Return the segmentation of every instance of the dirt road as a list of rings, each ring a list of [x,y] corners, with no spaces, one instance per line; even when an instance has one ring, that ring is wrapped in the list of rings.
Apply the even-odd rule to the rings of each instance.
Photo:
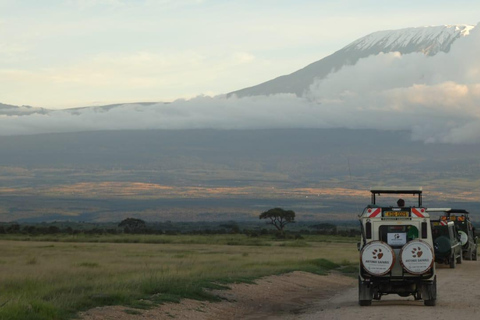
[[[374,301],[370,307],[359,307],[358,301],[357,279],[337,274],[321,276],[300,272],[260,279],[256,284],[237,284],[232,286],[232,290],[215,292],[225,299],[219,303],[212,303],[186,300],[179,304],[169,304],[135,314],[124,307],[109,307],[92,309],[81,316],[83,320],[132,319],[180,319],[213,320],[225,319],[268,320],[278,319],[282,320],[301,319],[299,320],[321,319],[358,320],[369,319],[373,320],[398,319],[446,320],[477,319],[480,311],[480,261],[465,261],[454,269],[441,265],[437,267],[438,290],[437,307],[425,307],[422,301],[415,301],[411,298],[403,298],[396,295],[382,297],[382,301]]]
[[[420,319],[424,320],[433,319],[439,320],[446,319],[478,319],[480,310],[480,262],[472,261],[465,261],[454,269],[441,265],[437,267],[438,290],[437,305],[433,307],[425,307],[421,301],[415,301],[411,298],[402,298],[396,295],[382,297],[382,301],[374,301],[370,307],[360,307],[357,302],[358,298],[358,290],[355,286],[328,299],[318,301],[301,315],[287,316],[280,319],[300,319],[304,320],[311,319],[339,319],[343,320],[376,319]]]

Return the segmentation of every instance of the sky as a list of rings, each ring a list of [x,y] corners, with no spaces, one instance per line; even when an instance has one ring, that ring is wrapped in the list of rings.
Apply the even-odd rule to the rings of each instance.
[[[212,103],[212,97],[261,83],[285,74],[289,74],[338,50],[357,39],[374,31],[433,25],[458,24],[477,24],[480,20],[480,1],[409,1],[385,1],[255,0],[41,0],[0,0],[0,103],[58,109],[119,103],[151,101],[166,102],[181,99],[177,104],[181,111],[184,105],[209,101],[209,105],[222,104],[221,100]],[[287,103],[296,97],[282,97],[277,103]],[[341,74],[331,81],[342,81]],[[248,104],[256,105],[259,101],[249,100]],[[429,140],[421,133],[417,133],[422,139]]]

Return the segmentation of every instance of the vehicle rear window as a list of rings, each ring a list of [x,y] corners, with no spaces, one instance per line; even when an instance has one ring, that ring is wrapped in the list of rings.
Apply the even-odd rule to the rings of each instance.
[[[412,225],[383,225],[379,227],[379,240],[383,241],[390,245],[393,248],[400,248],[404,245],[409,241],[418,238],[419,231],[417,227]]]
[[[448,228],[447,226],[433,226],[432,235],[433,233],[433,238],[435,239],[441,236],[444,236],[449,237],[449,233]]]

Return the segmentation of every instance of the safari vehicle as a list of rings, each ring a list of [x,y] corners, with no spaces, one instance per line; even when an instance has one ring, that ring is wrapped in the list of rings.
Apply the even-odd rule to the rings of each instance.
[[[435,221],[431,221],[432,225],[432,229],[434,248],[435,258],[435,262],[450,265],[450,268],[455,268],[457,263],[460,264],[462,263],[462,258],[463,254],[462,249],[462,245],[460,241],[460,236],[454,223],[454,222],[442,220]]]
[[[402,297],[414,296],[416,300],[423,300],[425,305],[433,307],[436,303],[437,291],[433,244],[430,217],[426,210],[422,205],[422,188],[390,188],[380,187],[371,189],[371,202],[363,211],[359,217],[362,232],[361,241],[358,245],[360,253],[360,262],[358,279],[359,285],[359,305],[364,306],[371,305],[372,299],[380,300],[383,295],[392,294],[397,294]],[[377,197],[387,194],[390,198],[399,194],[412,195],[418,202],[417,206],[377,205]]]
[[[475,234],[475,228],[472,223],[469,217],[469,211],[462,209],[440,208],[429,208],[427,212],[439,212],[442,214],[440,218],[441,221],[452,221],[455,225],[457,229],[460,236],[460,241],[462,246],[463,258],[467,260],[477,260],[477,250],[478,246],[477,241],[477,237]]]

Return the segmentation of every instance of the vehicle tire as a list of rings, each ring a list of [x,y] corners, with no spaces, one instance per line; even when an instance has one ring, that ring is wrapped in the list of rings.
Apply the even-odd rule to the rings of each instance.
[[[422,300],[422,297],[421,292],[417,291],[414,295],[415,300]]]
[[[456,262],[458,263],[456,264],[462,264],[463,261],[463,257],[461,252],[459,256],[460,257],[458,257]]]
[[[473,252],[470,248],[469,250],[465,252],[464,259],[472,261],[470,260],[473,260],[474,256],[473,258]]]
[[[425,300],[424,303],[425,306],[435,306],[436,304],[436,300]]]
[[[359,300],[359,305],[362,306],[371,306],[372,302],[372,300]]]
[[[427,306],[435,306],[436,304],[437,290],[436,276],[432,284],[425,284],[424,287],[424,291],[423,295],[425,300],[424,301],[424,305]]]
[[[456,260],[454,255],[453,253],[449,260],[450,264],[450,268],[455,268],[456,266]]]
[[[370,306],[372,302],[372,300],[373,294],[371,286],[368,285],[362,281],[361,280],[359,276],[358,280],[359,296],[359,305],[362,306]]]
[[[476,247],[472,254],[472,260],[477,261],[477,249]]]

